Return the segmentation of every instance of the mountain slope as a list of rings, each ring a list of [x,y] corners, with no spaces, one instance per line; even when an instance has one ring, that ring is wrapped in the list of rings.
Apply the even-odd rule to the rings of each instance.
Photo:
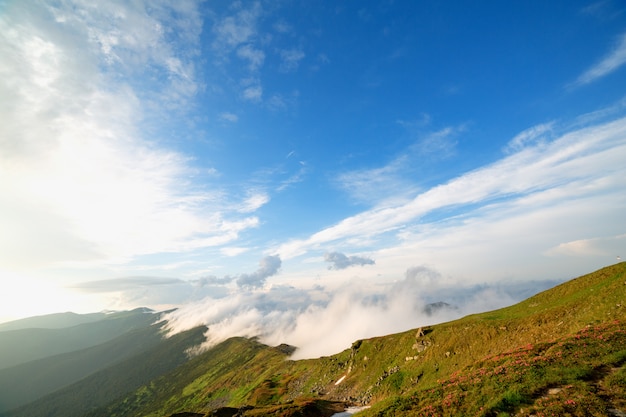
[[[231,339],[186,363],[171,373],[155,380],[117,402],[89,414],[93,416],[167,416],[180,412],[193,412],[206,415],[222,407],[223,416],[243,405],[240,415],[302,415],[304,407],[336,402],[374,406],[363,415],[494,415],[511,412],[522,414],[541,412],[551,407],[556,414],[587,415],[583,408],[576,411],[566,398],[557,404],[542,399],[554,389],[575,393],[595,411],[607,414],[612,407],[623,407],[626,351],[626,263],[620,263],[567,282],[508,308],[470,316],[424,329],[357,341],[348,350],[329,357],[299,361],[286,360],[290,349],[284,346],[271,348],[252,340]],[[319,411],[320,406],[314,415],[329,415],[330,411]],[[510,379],[500,379],[498,375],[509,375]],[[459,383],[459,377],[465,378],[465,385]],[[473,395],[461,395],[471,389]],[[501,369],[511,369],[510,375]],[[490,378],[477,378],[489,374]]]
[[[65,328],[30,328],[4,331],[0,333],[0,369],[7,368],[35,360],[67,352],[75,351],[100,344],[119,336],[130,330],[142,327],[146,327],[155,322],[159,316],[144,309],[138,309],[133,311],[112,313],[104,316],[100,320],[81,324]]]
[[[0,370],[0,412],[12,409],[28,403],[82,379],[87,376],[146,350],[162,342],[162,337],[159,326],[154,325],[131,330],[116,338],[96,346],[78,351],[65,353],[29,362],[12,367]]]
[[[24,406],[0,415],[4,417],[77,417],[86,415],[90,410],[103,406],[128,393],[133,391],[152,380],[177,368],[189,360],[187,350],[203,342],[206,327],[199,327],[163,340],[159,343],[146,349],[131,357],[105,369],[99,371],[75,383]]]

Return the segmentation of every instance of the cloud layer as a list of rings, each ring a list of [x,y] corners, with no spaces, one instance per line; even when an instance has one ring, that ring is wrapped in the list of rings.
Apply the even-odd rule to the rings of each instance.
[[[502,307],[554,284],[537,282],[507,286],[469,286],[457,281],[454,289],[432,286],[433,280],[450,281],[450,277],[445,278],[438,272],[420,265],[407,271],[404,279],[385,285],[374,285],[355,279],[335,289],[316,287],[305,290],[292,287],[278,286],[261,290],[238,291],[222,298],[209,298],[188,304],[165,316],[171,334],[203,324],[208,326],[207,340],[202,349],[210,347],[232,336],[260,337],[262,342],[272,345],[287,343],[297,347],[293,359],[310,358],[333,354],[349,348],[350,344],[358,339],[388,334],[456,318],[466,314]],[[443,301],[450,304],[452,308],[429,308],[429,303]]]

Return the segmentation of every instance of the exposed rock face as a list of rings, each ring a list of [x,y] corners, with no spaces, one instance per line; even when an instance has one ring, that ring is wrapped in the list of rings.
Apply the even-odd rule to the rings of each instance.
[[[417,352],[422,352],[432,345],[432,341],[425,339],[421,339],[423,340],[416,341],[416,342],[412,347],[412,349],[419,351]]]
[[[424,336],[425,334],[424,330],[421,326],[417,331],[415,337],[417,339],[418,339]]]
[[[295,352],[297,348],[293,346],[286,344],[283,343],[275,347],[277,350],[289,356],[291,355]]]

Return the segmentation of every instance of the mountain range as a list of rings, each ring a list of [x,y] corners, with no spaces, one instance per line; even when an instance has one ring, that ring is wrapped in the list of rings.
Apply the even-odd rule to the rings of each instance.
[[[147,309],[89,315],[61,314],[27,319],[0,325],[0,413],[1,417],[144,416],[330,416],[350,407],[362,407],[359,416],[538,416],[542,415],[601,416],[625,416],[626,404],[626,263],[619,263],[566,282],[509,307],[405,332],[355,341],[350,348],[331,356],[304,360],[289,359],[297,347],[286,345],[268,346],[255,339],[233,337],[199,354],[192,348],[202,343],[207,328],[202,326],[167,338],[163,334],[162,314]],[[454,308],[443,302],[432,304],[431,309]]]

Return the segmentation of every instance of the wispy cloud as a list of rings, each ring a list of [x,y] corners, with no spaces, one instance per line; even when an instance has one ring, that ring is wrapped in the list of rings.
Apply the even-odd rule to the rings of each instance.
[[[396,199],[415,190],[415,184],[404,176],[402,167],[406,165],[406,157],[401,157],[384,166],[377,168],[357,170],[342,173],[333,180],[339,187],[347,192],[351,197],[360,202],[372,203],[376,204],[387,199]]]
[[[435,132],[433,132],[419,139],[413,146],[417,152],[415,153],[420,156],[427,157],[439,160],[447,159],[455,153],[457,143],[456,139],[460,133],[465,130],[465,126],[461,125],[462,126],[451,127],[447,127]]]
[[[281,20],[277,22],[272,26],[275,31],[281,33],[288,33],[292,31],[293,29],[291,25],[286,22],[282,20]]]
[[[263,51],[254,48],[250,45],[244,45],[237,50],[237,55],[241,58],[245,59],[249,61],[249,67],[250,71],[256,71],[262,66],[265,59],[265,55]]]
[[[299,167],[297,171],[286,179],[282,180],[276,188],[276,192],[281,192],[298,183],[303,181],[308,171],[308,167],[305,161],[299,161]]]
[[[620,256],[626,246],[626,234],[622,234],[615,236],[599,237],[587,239],[581,239],[560,243],[544,252],[547,256],[592,256],[615,257]]]
[[[270,201],[270,198],[268,194],[263,192],[251,192],[250,196],[246,199],[238,210],[243,213],[250,213],[255,211]]]
[[[107,308],[128,308],[128,306],[150,306],[156,309],[169,309],[196,302],[208,298],[214,300],[226,297],[232,299],[237,293],[249,291],[263,291],[267,279],[279,273],[282,263],[279,256],[266,256],[259,261],[259,266],[254,272],[223,276],[205,275],[195,279],[187,280],[150,276],[135,276],[80,282],[67,286],[73,290],[87,294],[100,294],[107,304]]]
[[[448,182],[419,193],[414,198],[396,205],[378,207],[347,218],[336,224],[311,235],[308,239],[296,240],[280,245],[275,251],[287,259],[306,253],[310,250],[319,250],[321,245],[357,237],[375,237],[393,231],[399,232],[410,224],[419,225],[421,217],[430,216],[424,226],[433,221],[456,218],[455,213],[465,213],[466,217],[502,200],[518,207],[535,202],[535,209],[541,211],[562,203],[567,198],[583,201],[588,198],[592,201],[598,197],[598,193],[613,194],[626,186],[617,180],[625,171],[619,160],[626,157],[626,119],[622,118],[614,121],[568,132],[548,143],[527,147],[492,164],[460,176]]]
[[[254,85],[247,87],[243,90],[242,95],[243,98],[248,101],[255,102],[260,102],[262,98],[263,94],[263,88],[259,85]]]
[[[505,150],[507,152],[516,152],[527,146],[533,146],[540,142],[548,140],[550,136],[549,135],[552,131],[554,126],[554,122],[549,122],[529,128],[518,134],[506,145]]]
[[[268,21],[271,17],[264,8],[263,3],[255,0],[255,2],[233,2],[225,12],[213,12],[213,24],[211,32],[213,39],[211,43],[214,51],[213,63],[235,81],[236,94],[246,102],[257,105],[263,105],[272,110],[283,110],[293,104],[293,97],[269,89],[266,80],[267,71],[261,71],[267,61],[274,63],[275,58],[279,60],[278,71],[285,73],[296,70],[305,55],[301,48],[290,47],[291,40],[284,35],[292,31],[292,27],[284,20],[270,24]],[[230,83],[226,83],[226,88],[222,83],[216,89],[229,88]]]
[[[293,71],[297,69],[301,60],[305,57],[305,53],[299,49],[290,49],[288,50],[281,50],[280,54],[282,61],[280,68],[282,72],[288,72]]]
[[[181,251],[235,241],[240,231],[259,224],[255,217],[225,212],[228,197],[218,190],[209,190],[196,186],[193,181],[198,169],[186,155],[159,146],[158,137],[144,135],[157,127],[159,122],[145,117],[147,113],[166,114],[173,105],[182,112],[181,100],[194,100],[196,84],[191,56],[201,28],[194,2],[150,2],[150,7],[142,3],[109,2],[101,5],[79,4],[80,14],[59,4],[43,7],[33,4],[7,7],[0,23],[0,52],[4,58],[0,68],[5,83],[1,86],[4,103],[0,131],[0,165],[12,175],[0,178],[1,202],[0,228],[7,231],[0,240],[3,266],[82,262],[120,262],[142,254]],[[144,71],[154,75],[154,83],[148,81]],[[166,26],[177,30],[164,31]],[[84,53],[75,54],[77,47]]]
[[[233,113],[228,112],[224,112],[219,115],[219,119],[233,123],[237,122],[239,119],[237,115]]]
[[[227,296],[230,292],[224,282],[219,281],[213,282],[210,278],[206,278],[194,281],[187,281],[179,279],[147,276],[143,277],[126,277],[93,281],[80,282],[68,287],[69,289],[85,295],[98,295],[98,304],[106,303],[106,309],[125,309],[131,306],[149,306],[158,310],[165,310],[175,308],[182,304],[197,301],[207,297],[218,298]],[[91,309],[95,308],[94,304]]]
[[[74,288],[89,292],[112,292],[154,286],[163,286],[178,285],[185,282],[179,279],[173,278],[143,277],[124,277],[126,278],[111,279],[105,280],[87,281],[73,285]]]
[[[626,62],[626,33],[620,36],[612,50],[599,62],[580,75],[573,84],[573,86],[579,86],[588,84],[608,75],[623,66]]]
[[[262,8],[260,2],[254,2],[248,7],[243,7],[240,2],[233,5],[234,12],[232,15],[226,16],[217,21],[214,26],[213,31],[216,35],[216,39],[213,44],[216,49],[221,50],[231,50],[242,44],[246,43],[256,36],[258,20],[262,12]]]
[[[381,167],[348,171],[337,175],[334,181],[336,185],[350,194],[355,200],[379,206],[397,204],[415,194],[421,187],[420,180],[420,171],[434,162],[448,158],[454,154],[456,146],[456,138],[465,128],[461,126],[448,127],[428,133],[422,133],[421,129],[430,122],[430,116],[424,115],[420,120],[408,122],[404,121],[398,122],[413,136],[417,137],[412,144]]]

